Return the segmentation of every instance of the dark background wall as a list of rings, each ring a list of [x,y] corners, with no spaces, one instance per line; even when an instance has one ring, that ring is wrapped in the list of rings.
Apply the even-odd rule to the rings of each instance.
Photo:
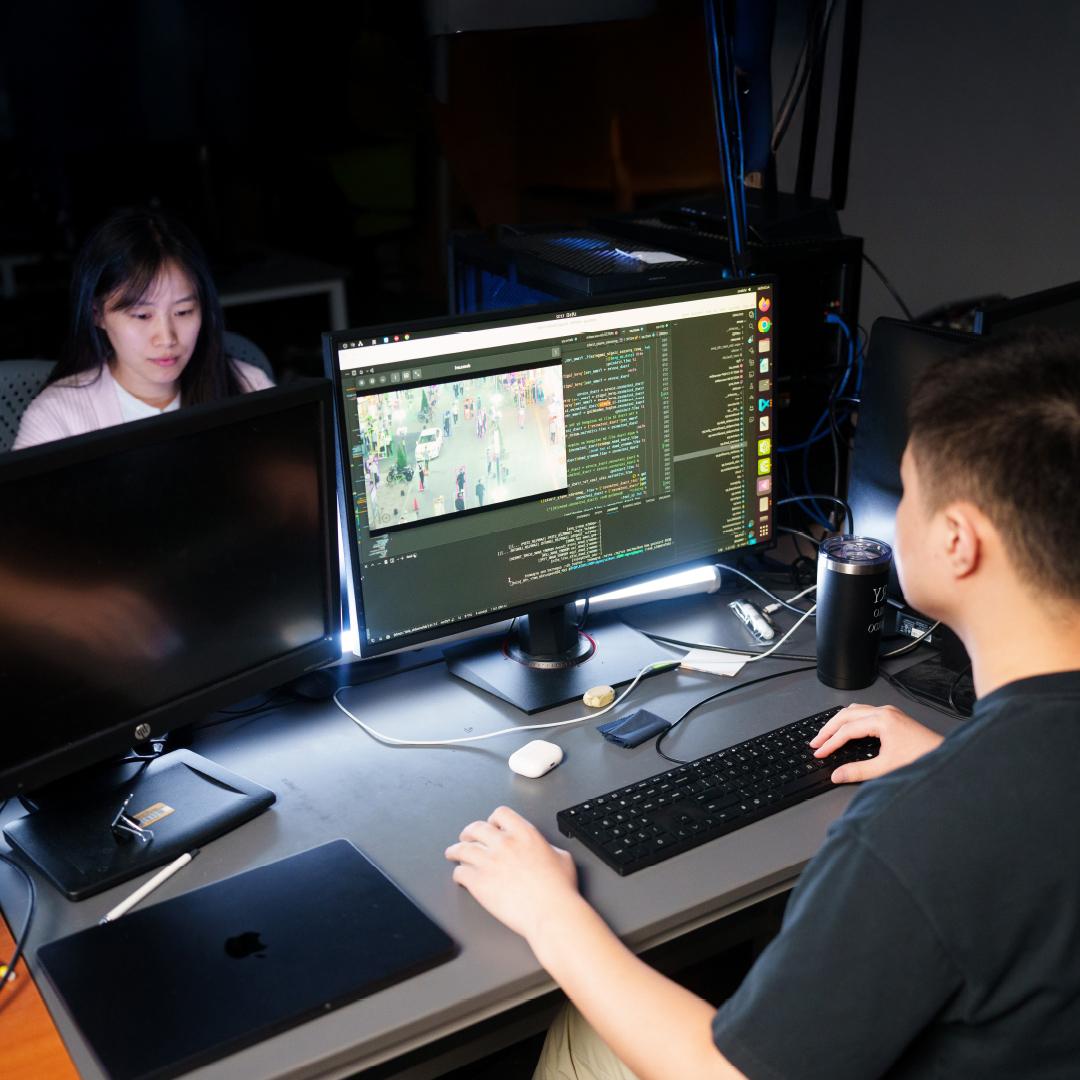
[[[1080,5],[1064,0],[1039,0],[1026,4],[979,0],[907,0],[902,4],[871,0],[866,5],[848,205],[841,217],[845,231],[865,237],[867,251],[882,266],[914,312],[920,313],[949,301],[993,293],[1017,295],[1080,279],[1080,142],[1074,134],[1080,111],[1080,80],[1075,59],[1080,52]],[[781,0],[774,73],[786,71],[802,27],[801,5]],[[899,315],[896,305],[872,275],[864,274],[861,320],[868,327],[878,314]],[[792,146],[779,162],[781,186],[794,180]],[[822,146],[831,145],[831,132],[823,118]],[[820,154],[817,190],[824,195],[822,159]]]
[[[282,17],[254,0],[119,0],[109,3],[6,4],[0,16],[0,255],[32,255],[39,261],[17,267],[18,295],[0,302],[0,356],[55,355],[62,337],[67,259],[90,225],[117,205],[152,200],[188,219],[211,251],[220,279],[273,253],[296,253],[341,269],[349,279],[350,320],[356,325],[444,311],[446,230],[513,221],[571,222],[719,184],[698,4],[673,2],[645,19],[456,35],[433,45],[422,4],[310,0]],[[1029,4],[868,0],[866,11],[845,230],[860,235],[915,312],[982,293],[1016,294],[1080,278],[1080,219],[1074,210],[1080,159],[1073,131],[1080,90],[1074,71],[1080,36],[1080,7],[1065,0]],[[318,363],[318,335],[328,320],[323,300],[233,309],[229,323],[259,340],[279,368],[303,370]],[[773,81],[779,97],[801,41],[806,11],[802,0],[780,0]],[[835,30],[826,87],[817,190],[826,192],[837,54]],[[898,312],[890,296],[867,273],[860,321]],[[789,137],[778,160],[781,189],[792,184],[796,139]]]

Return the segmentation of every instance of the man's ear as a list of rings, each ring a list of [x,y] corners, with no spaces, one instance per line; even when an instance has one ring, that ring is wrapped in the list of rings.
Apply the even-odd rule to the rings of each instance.
[[[971,504],[960,502],[947,505],[942,511],[945,549],[945,561],[955,578],[965,578],[978,569],[983,553],[983,540],[981,530],[982,516]]]

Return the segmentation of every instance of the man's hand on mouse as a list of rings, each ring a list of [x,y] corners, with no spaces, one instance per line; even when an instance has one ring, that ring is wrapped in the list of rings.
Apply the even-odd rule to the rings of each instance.
[[[530,822],[508,807],[500,806],[484,821],[474,821],[462,830],[459,841],[446,849],[446,858],[456,863],[453,876],[486,910],[514,931],[531,940],[548,920],[555,917],[563,901],[579,901],[576,870],[570,853],[551,845]]]

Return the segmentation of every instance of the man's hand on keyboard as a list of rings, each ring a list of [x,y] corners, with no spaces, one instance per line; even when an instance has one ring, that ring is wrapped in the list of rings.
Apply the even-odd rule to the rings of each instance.
[[[452,875],[486,910],[510,928],[528,939],[534,935],[543,919],[552,915],[560,899],[578,898],[576,870],[570,853],[552,846],[528,820],[506,806],[500,806],[484,821],[475,821],[462,829],[459,842],[446,849],[446,858],[457,863]]]
[[[893,706],[878,707],[853,703],[842,710],[826,723],[810,743],[818,758],[826,757],[852,739],[875,736],[880,742],[880,751],[875,758],[842,765],[833,772],[831,778],[835,783],[858,782],[878,777],[910,763],[937,747],[944,738]]]

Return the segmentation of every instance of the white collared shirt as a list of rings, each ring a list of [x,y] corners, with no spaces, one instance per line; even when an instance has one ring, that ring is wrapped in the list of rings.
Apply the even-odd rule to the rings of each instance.
[[[114,380],[115,387],[119,401],[124,422],[160,415],[165,412],[178,410],[180,403],[180,396],[179,391],[167,405],[161,408],[148,404],[131,394],[121,386],[119,382]]]

